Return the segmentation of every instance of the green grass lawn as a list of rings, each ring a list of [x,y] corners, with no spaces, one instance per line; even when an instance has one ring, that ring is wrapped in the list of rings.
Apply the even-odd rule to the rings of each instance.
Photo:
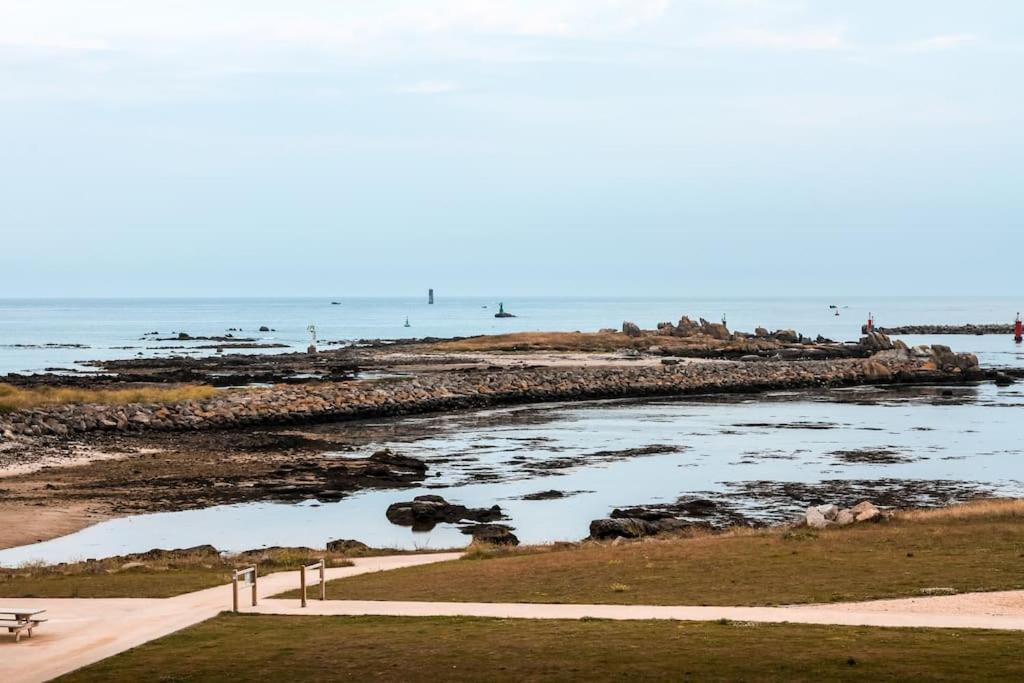
[[[359,576],[328,583],[328,599],[724,605],[762,605],[840,601],[919,595],[947,588],[962,592],[1024,588],[1024,503],[1013,501],[906,514],[886,522],[825,530],[771,530],[622,544],[585,544],[581,547],[523,554],[497,554],[493,559],[463,560]]]
[[[934,629],[904,629],[726,622],[507,620],[470,618],[222,616],[142,646],[59,679],[69,682],[148,680],[163,681],[338,681],[342,680],[443,681],[604,680],[630,678],[637,680],[724,680],[791,681],[1024,680],[1024,633]]]
[[[256,564],[261,574],[297,569],[302,564],[310,564],[325,556],[329,566],[346,566],[352,563],[344,557],[306,549],[274,549],[231,557],[223,557],[215,552],[171,552],[141,559],[137,556],[95,560],[52,566],[27,566],[14,569],[0,569],[0,598],[94,598],[133,597],[164,598],[230,583],[234,569]]]

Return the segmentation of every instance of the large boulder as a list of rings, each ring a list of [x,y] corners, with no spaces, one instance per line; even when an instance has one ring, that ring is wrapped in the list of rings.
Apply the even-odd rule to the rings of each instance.
[[[601,540],[619,538],[638,538],[658,533],[658,525],[653,522],[635,518],[627,518],[615,519],[610,518],[593,520],[589,528],[591,538]]]
[[[862,501],[850,509],[855,521],[857,522],[878,521],[882,517],[881,512],[875,505],[868,501]]]
[[[821,529],[825,528],[831,524],[817,507],[809,507],[805,513],[803,521],[809,527],[815,529]]]
[[[504,518],[501,509],[497,504],[489,508],[468,508],[464,506],[450,503],[440,496],[432,495],[416,496],[413,501],[394,503],[386,509],[386,518],[394,524],[402,526],[411,526],[417,530],[428,530],[442,522],[453,523],[466,520],[480,522],[489,522]]]
[[[340,553],[357,552],[365,551],[369,549],[367,545],[357,540],[349,539],[339,539],[327,542],[326,547],[327,552],[336,552]]]
[[[512,533],[511,527],[499,524],[480,524],[462,529],[462,533],[467,534],[471,534],[475,542],[486,543],[494,545],[500,545],[517,546],[520,542],[517,536]]]
[[[700,322],[701,333],[714,339],[718,340],[727,341],[731,339],[731,334],[724,323],[711,323],[701,317]]]
[[[700,333],[701,329],[700,325],[686,316],[682,316],[678,324],[675,329],[675,336],[682,337],[686,337],[693,336]]]
[[[796,343],[800,341],[800,335],[793,330],[778,330],[771,335],[776,341],[787,343]]]
[[[630,337],[640,337],[642,334],[642,332],[638,325],[632,322],[628,321],[624,321],[622,325],[622,332]]]
[[[861,347],[870,353],[874,353],[893,349],[893,343],[887,335],[881,332],[875,331],[869,331],[861,338],[859,343]]]

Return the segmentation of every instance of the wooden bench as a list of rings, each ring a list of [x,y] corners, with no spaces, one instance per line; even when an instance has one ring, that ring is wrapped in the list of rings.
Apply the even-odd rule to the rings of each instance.
[[[4,628],[15,635],[15,641],[20,643],[20,638],[23,632],[27,632],[30,639],[34,628],[47,620],[43,615],[45,610],[30,608],[14,608],[0,607],[0,628]]]

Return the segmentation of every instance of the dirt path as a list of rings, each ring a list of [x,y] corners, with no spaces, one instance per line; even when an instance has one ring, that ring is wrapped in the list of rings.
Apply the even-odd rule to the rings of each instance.
[[[301,609],[296,600],[265,600],[258,607],[245,610],[262,614],[298,615],[305,614],[357,616],[468,616],[502,618],[557,619],[598,618],[616,620],[661,619],[688,621],[713,621],[723,619],[745,622],[783,622],[815,624],[887,627],[974,628],[1009,630],[1024,630],[1024,591],[959,595],[955,604],[942,597],[920,598],[861,603],[771,607],[606,605],[562,604],[405,602],[375,601],[312,601],[306,609]]]
[[[773,607],[726,607],[485,603],[386,602],[382,601],[310,601],[304,610],[296,600],[264,599],[298,586],[298,572],[281,572],[260,579],[260,605],[242,608],[245,612],[282,615],[463,616],[546,619],[602,618],[619,620],[656,619],[707,621],[722,619],[755,622],[778,622],[885,627],[968,628],[1024,630],[1024,590],[851,603]],[[49,621],[31,638],[16,644],[13,639],[0,636],[0,680],[16,683],[48,680],[197,623],[230,608],[230,587],[222,586],[167,599],[3,599],[0,607],[32,607],[48,610]],[[342,578],[358,574],[457,559],[458,553],[359,558],[353,567],[328,569],[328,579]]]
[[[0,600],[0,610],[12,607],[29,607],[47,610],[48,622],[39,629],[31,639],[25,638],[18,644],[5,633],[0,634],[0,681],[23,683],[48,680],[208,619],[231,607],[231,594],[227,585],[167,599],[63,599],[7,598]],[[328,569],[328,579],[342,578],[359,574],[456,559],[459,553],[393,556],[355,559],[353,567]],[[298,572],[281,572],[261,578],[258,584],[261,596],[273,595],[298,587]]]

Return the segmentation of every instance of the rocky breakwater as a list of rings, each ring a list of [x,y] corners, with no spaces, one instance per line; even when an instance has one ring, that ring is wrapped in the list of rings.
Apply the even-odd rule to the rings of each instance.
[[[880,335],[874,339],[882,348],[869,358],[793,362],[768,360],[756,363],[725,361],[637,367],[605,366],[549,367],[429,372],[414,377],[344,382],[326,382],[258,389],[224,390],[211,399],[170,404],[68,405],[0,413],[0,436],[9,439],[21,436],[69,437],[96,431],[120,432],[193,430],[387,416],[533,402],[678,395],[696,393],[739,392],[892,382],[914,382],[982,378],[975,355],[954,353],[944,346],[909,348]]]
[[[934,325],[912,325],[889,327],[876,327],[875,330],[889,335],[976,335],[997,334],[1008,335],[1013,334],[1014,324],[988,324]],[[866,324],[862,329],[862,333],[868,333]]]

